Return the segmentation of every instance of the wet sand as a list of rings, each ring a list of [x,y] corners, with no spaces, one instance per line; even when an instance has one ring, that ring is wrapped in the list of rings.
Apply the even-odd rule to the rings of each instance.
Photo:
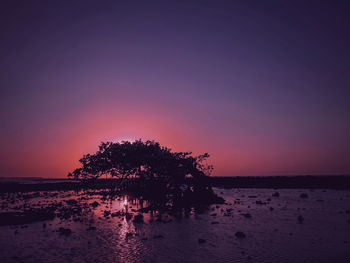
[[[130,217],[125,215],[123,205],[124,197],[120,196],[112,200],[103,197],[99,191],[65,191],[14,193],[2,193],[0,203],[1,213],[21,213],[25,210],[34,210],[44,207],[54,209],[54,218],[30,223],[20,224],[7,223],[0,226],[0,248],[1,262],[334,262],[347,262],[350,255],[350,191],[329,190],[281,189],[229,189],[215,188],[216,193],[225,198],[226,203],[222,205],[211,205],[208,210],[200,211],[193,209],[177,214],[160,213],[156,211],[142,213],[144,223],[136,223],[135,216],[142,214],[137,211],[148,204],[140,204],[139,200],[129,200]]]

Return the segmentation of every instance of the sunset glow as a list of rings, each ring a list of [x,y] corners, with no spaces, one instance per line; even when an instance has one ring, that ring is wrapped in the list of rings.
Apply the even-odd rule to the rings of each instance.
[[[349,95],[347,72],[349,59],[347,49],[350,43],[343,31],[348,29],[348,19],[341,25],[324,23],[321,11],[312,19],[300,11],[299,6],[281,2],[276,9],[268,9],[262,4],[255,4],[256,14],[243,2],[233,9],[222,4],[205,6],[197,10],[174,3],[169,7],[154,4],[149,12],[141,6],[118,2],[98,8],[97,14],[95,4],[89,2],[83,9],[72,6],[68,15],[64,4],[56,8],[41,6],[8,4],[7,11],[3,16],[3,45],[1,59],[2,82],[0,172],[1,176],[24,176],[63,177],[75,167],[83,154],[94,153],[101,141],[112,141],[142,139],[155,140],[177,151],[192,151],[196,154],[210,152],[215,176],[326,174],[350,174],[350,164],[347,157],[350,153]],[[335,28],[338,33],[324,39],[323,30],[333,32]],[[285,26],[283,32],[276,26],[277,22]],[[239,24],[245,24],[245,30],[240,30]],[[320,10],[329,10],[321,5]]]
[[[93,0],[0,0],[0,263],[27,263],[48,262],[65,263],[194,262],[349,263],[350,244],[350,1],[332,0]]]

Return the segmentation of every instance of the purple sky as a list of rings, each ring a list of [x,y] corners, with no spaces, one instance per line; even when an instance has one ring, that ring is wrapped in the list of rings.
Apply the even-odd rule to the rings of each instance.
[[[1,120],[0,176],[26,176],[65,177],[68,172],[78,166],[78,160],[83,154],[96,151],[100,141],[128,139],[153,139],[177,151],[210,152],[215,175],[227,176],[232,175],[350,174],[350,2],[344,1],[0,1],[0,54]]]

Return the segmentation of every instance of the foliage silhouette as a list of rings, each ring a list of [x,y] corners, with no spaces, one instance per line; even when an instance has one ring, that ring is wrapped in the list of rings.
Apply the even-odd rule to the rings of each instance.
[[[192,156],[190,152],[172,152],[169,148],[161,146],[158,142],[152,141],[147,141],[137,140],[133,142],[125,141],[115,143],[109,142],[102,142],[97,152],[93,155],[89,154],[85,155],[79,160],[82,165],[82,167],[75,170],[67,176],[84,179],[91,178],[97,178],[103,175],[107,175],[121,179],[135,177],[149,179],[154,179],[158,178],[167,180],[173,183],[183,183],[185,176],[190,175],[196,178],[210,175],[214,167],[203,163],[210,155],[207,153],[197,156]]]
[[[114,142],[101,142],[99,149],[95,154],[89,154],[85,155],[80,159],[81,167],[68,174],[68,177],[73,177],[76,179],[96,179],[103,176],[120,179],[119,187],[127,185],[131,189],[151,195],[170,195],[177,200],[189,198],[193,200],[196,192],[196,199],[200,199],[204,200],[208,194],[213,195],[211,188],[207,184],[207,178],[213,170],[213,166],[204,163],[209,156],[208,152],[197,156],[192,156],[192,152],[174,152],[154,141],[148,141],[137,140],[133,142],[125,141],[113,143]]]

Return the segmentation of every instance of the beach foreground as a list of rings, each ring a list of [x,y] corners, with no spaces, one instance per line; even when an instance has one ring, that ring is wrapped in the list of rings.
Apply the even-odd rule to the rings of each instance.
[[[100,191],[62,191],[15,193],[3,193],[0,206],[2,215],[0,230],[0,254],[3,262],[334,262],[348,262],[350,247],[350,192],[338,190],[272,189],[230,189],[214,188],[216,193],[225,198],[226,203],[222,205],[212,205],[206,209],[191,209],[178,212],[168,212],[150,211],[141,208],[147,207],[147,203],[129,199],[128,206],[129,215],[125,215],[125,196],[118,196],[112,199],[106,196]],[[20,213],[27,208],[38,209],[45,207],[47,213],[28,221],[12,220],[3,213]]]

